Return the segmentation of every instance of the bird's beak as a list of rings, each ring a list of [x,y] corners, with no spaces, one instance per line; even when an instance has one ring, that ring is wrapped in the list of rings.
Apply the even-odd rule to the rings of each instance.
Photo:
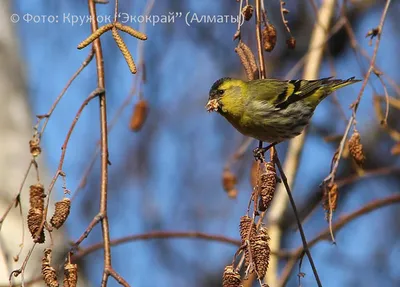
[[[219,105],[217,99],[210,99],[207,103],[205,107],[208,112],[209,112],[216,111],[214,112],[218,111]]]

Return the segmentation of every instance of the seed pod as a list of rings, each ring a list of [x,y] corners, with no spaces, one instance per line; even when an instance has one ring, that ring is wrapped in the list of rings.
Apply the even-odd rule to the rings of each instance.
[[[274,164],[271,162],[269,162],[265,164],[265,166],[266,172],[261,175],[261,180],[260,178],[261,186],[260,196],[259,207],[260,211],[265,211],[270,205],[274,195],[276,188],[276,182],[277,184],[276,176],[276,172]]]
[[[27,220],[28,228],[35,243],[44,243],[45,241],[45,237],[44,230],[43,227],[40,233],[40,235],[37,239],[35,236],[39,230],[43,217],[43,209],[34,208],[30,208],[28,212]]]
[[[75,287],[77,286],[78,276],[77,268],[77,264],[66,263],[64,267],[64,272],[63,287]]]
[[[324,191],[323,200],[323,207],[327,214],[328,215],[334,211],[335,211],[337,207],[338,193],[338,187],[336,183],[330,183],[325,187]]]
[[[134,109],[130,122],[130,129],[135,132],[138,132],[143,126],[147,117],[148,113],[148,104],[146,100],[142,99],[141,99],[135,104]]]
[[[39,237],[35,237],[38,232],[43,218],[44,206],[44,186],[38,183],[38,184],[30,186],[30,208],[28,212],[27,219],[28,228],[32,236],[35,243],[44,243],[45,239],[44,229],[40,230]]]
[[[286,44],[287,42],[287,47],[290,49],[295,49],[296,45],[296,39],[293,37],[289,37],[291,38],[287,39]]]
[[[223,281],[222,286],[225,287],[239,287],[241,283],[241,281],[240,274],[236,271],[234,269],[232,265],[229,265],[225,267],[223,275]]]
[[[265,50],[265,51],[270,52],[274,49],[277,39],[277,35],[275,27],[271,24],[267,24],[264,28],[262,32],[263,46]]]
[[[244,17],[245,21],[249,21],[252,17],[254,10],[254,9],[252,5],[247,5],[242,8],[242,13]]]
[[[46,248],[44,251],[44,256],[42,260],[42,276],[44,281],[48,287],[58,287],[59,285],[57,281],[57,277],[55,269],[50,265],[51,263],[51,254],[52,250],[50,248]]]
[[[33,157],[37,157],[41,153],[40,140],[38,137],[34,137],[33,139],[29,141],[30,151]]]
[[[63,225],[67,218],[70,212],[70,210],[71,202],[69,198],[64,198],[60,201],[55,203],[55,210],[54,214],[51,219],[50,222],[52,226],[58,229]]]
[[[246,215],[241,217],[240,222],[240,235],[242,243],[242,245],[246,245],[246,240],[249,240],[251,246],[252,242],[256,241],[255,240],[256,235],[257,231],[256,229],[256,225],[249,216]],[[250,256],[248,250],[248,246],[245,246],[245,267],[249,266],[250,262]]]
[[[45,196],[44,191],[44,187],[39,182],[38,184],[32,185],[30,187],[30,207],[33,208],[44,209],[44,198]]]
[[[270,248],[268,242],[270,239],[267,229],[265,227],[261,227],[256,237],[254,242],[251,247],[253,257],[257,275],[258,279],[262,279],[265,275],[269,264],[270,252]]]
[[[360,133],[359,135],[358,131],[354,131],[353,135],[351,137],[348,142],[349,146],[349,150],[351,155],[355,161],[359,166],[362,166],[365,160],[365,157],[363,151],[363,147],[360,141]]]

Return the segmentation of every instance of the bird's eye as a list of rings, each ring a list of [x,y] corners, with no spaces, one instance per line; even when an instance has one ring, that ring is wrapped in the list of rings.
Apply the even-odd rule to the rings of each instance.
[[[224,90],[218,90],[218,94],[220,95],[224,94]]]

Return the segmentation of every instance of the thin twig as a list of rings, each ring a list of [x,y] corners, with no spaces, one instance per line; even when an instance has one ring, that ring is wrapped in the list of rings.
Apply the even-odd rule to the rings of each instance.
[[[321,282],[312,257],[307,242],[302,225],[298,216],[298,214],[295,202],[293,198],[291,190],[279,159],[278,154],[276,154],[276,159],[275,157],[276,164],[279,170],[280,174],[288,195],[292,208],[296,216],[295,216],[300,235],[302,240],[303,248],[309,260],[316,281],[318,286],[322,287],[322,283]]]
[[[359,217],[373,211],[377,210],[382,207],[397,203],[400,203],[400,194],[396,194],[383,199],[379,199],[367,204],[361,208],[347,215],[340,216],[336,223],[332,224],[332,230],[336,232],[345,226],[352,221]],[[277,286],[281,287],[285,287],[296,264],[297,259],[301,257],[304,251],[303,246],[299,246],[293,254],[293,256],[286,265],[283,270],[281,278],[279,283]],[[310,248],[322,240],[330,238],[330,228],[328,227],[317,235],[317,236],[308,242],[308,245]]]
[[[346,141],[351,128],[355,121],[356,117],[356,113],[363,94],[372,72],[373,72],[378,50],[381,39],[381,36],[384,24],[391,1],[392,0],[387,0],[381,17],[379,25],[377,28],[379,32],[378,33],[374,49],[369,68],[365,77],[363,83],[356,100],[352,105],[353,107],[353,112],[342,138],[341,143],[340,141],[338,156],[334,159],[331,172],[328,176],[324,179],[323,184],[327,184],[329,182],[333,183],[336,175],[340,160],[342,156]]]
[[[1,232],[2,225],[8,214],[11,210],[14,205],[15,207],[15,205],[19,199],[25,183],[28,176],[31,168],[34,163],[36,163],[37,162],[33,159],[32,159],[26,171],[23,179],[20,185],[19,191],[18,192],[14,199],[9,205],[4,213],[0,219],[0,230]]]
[[[44,226],[46,221],[50,199],[50,195],[59,176],[65,176],[64,172],[62,171],[66,153],[69,141],[73,131],[84,109],[89,103],[92,100],[99,95],[104,92],[104,89],[100,89],[98,88],[92,92],[82,104],[79,109],[68,131],[67,135],[61,148],[62,152],[60,158],[58,167],[56,172],[52,179],[47,191],[47,200],[44,212],[43,213],[43,218],[40,227],[35,235],[36,239],[39,237]]]
[[[18,277],[20,274],[21,276],[21,286],[24,287],[25,287],[25,282],[24,275],[27,264],[29,260],[36,245],[36,243],[34,243],[24,260],[22,265],[20,269],[15,270],[10,273],[9,280],[9,284],[11,287],[12,283],[12,277]]]
[[[105,93],[102,93],[99,98],[100,108],[100,136],[101,140],[100,149],[101,167],[100,190],[100,210],[99,212],[101,219],[102,234],[104,242],[103,246],[104,254],[104,262],[103,273],[101,283],[101,287],[106,287],[108,279],[110,275],[114,277],[109,271],[112,270],[111,258],[110,241],[109,226],[107,214],[108,177],[108,144],[107,121],[106,96]],[[98,88],[105,90],[104,65],[101,44],[100,39],[95,39],[93,42],[93,48],[95,52],[97,72]],[[96,6],[93,0],[88,0],[89,12],[92,18],[91,24],[92,34],[98,29]],[[116,0],[116,7],[118,4],[118,0]],[[116,14],[118,14],[117,7],[116,8]]]
[[[241,239],[234,239],[219,235],[213,235],[205,233],[194,231],[186,231],[182,232],[178,231],[154,231],[148,233],[133,235],[128,236],[117,239],[111,240],[110,243],[111,246],[115,246],[126,243],[137,241],[142,241],[158,239],[182,239],[186,238],[201,239],[209,241],[213,241],[218,242],[225,243],[237,246],[241,245]],[[100,242],[85,248],[81,248],[78,253],[73,256],[73,259],[76,260],[98,250],[103,246],[103,242]]]

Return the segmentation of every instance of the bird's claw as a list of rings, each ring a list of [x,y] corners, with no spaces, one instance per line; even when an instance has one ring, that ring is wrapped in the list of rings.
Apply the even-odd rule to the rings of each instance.
[[[261,162],[263,162],[265,159],[264,155],[267,150],[267,148],[262,148],[258,147],[253,150],[253,155],[256,161],[259,160]]]

